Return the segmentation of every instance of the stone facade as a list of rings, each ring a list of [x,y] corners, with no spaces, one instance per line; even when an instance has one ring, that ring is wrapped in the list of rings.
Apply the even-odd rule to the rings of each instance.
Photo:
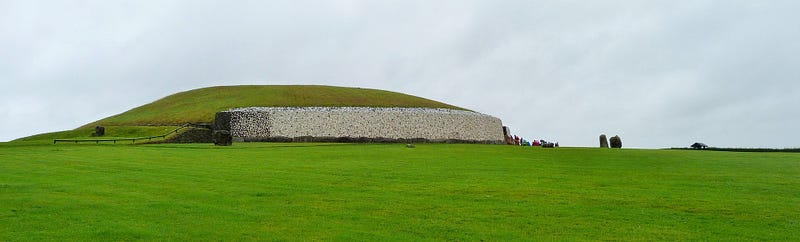
[[[501,120],[491,116],[475,112],[449,109],[419,108],[379,108],[357,107],[303,107],[299,108],[279,107],[252,107],[233,109],[217,113],[215,124],[216,129],[229,130],[235,141],[325,141],[348,142],[446,142],[469,143],[503,143],[504,139]]]

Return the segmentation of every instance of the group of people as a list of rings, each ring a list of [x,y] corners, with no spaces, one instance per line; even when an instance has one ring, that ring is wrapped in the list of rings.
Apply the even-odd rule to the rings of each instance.
[[[511,131],[507,126],[503,126],[503,134],[505,137],[505,143],[509,145],[528,146],[540,146],[544,148],[550,148],[559,147],[557,142],[554,143],[543,140],[538,140],[528,141],[516,135],[511,136]]]
[[[513,135],[513,140],[512,138],[513,144],[511,145],[528,146],[540,146],[546,148],[550,148],[559,147],[559,146],[558,142],[552,143],[554,142],[549,142],[545,140],[536,140],[530,141],[526,140],[523,138],[516,135]]]

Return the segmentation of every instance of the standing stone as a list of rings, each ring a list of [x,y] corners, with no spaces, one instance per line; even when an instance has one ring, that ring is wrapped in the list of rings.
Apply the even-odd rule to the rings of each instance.
[[[511,136],[511,132],[509,127],[505,126],[502,126],[503,130],[504,140],[507,145],[513,145],[514,143],[513,137]]]
[[[610,143],[610,147],[613,148],[622,148],[622,142],[620,137],[618,136],[613,136],[615,137],[611,137],[609,141]]]
[[[601,134],[599,138],[600,142],[600,148],[609,148],[608,140],[605,134]]]
[[[228,146],[232,145],[232,137],[230,133],[230,131],[224,130],[215,130],[217,131],[213,131],[212,136],[213,141],[215,145],[220,146]]]
[[[96,126],[95,129],[94,134],[93,132],[92,136],[103,136],[105,132],[105,128],[102,126]]]

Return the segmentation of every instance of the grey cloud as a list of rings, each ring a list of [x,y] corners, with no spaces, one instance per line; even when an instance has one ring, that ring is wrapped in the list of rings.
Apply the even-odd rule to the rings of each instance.
[[[0,75],[5,87],[2,99],[2,115],[20,117],[2,125],[0,141],[45,131],[73,128],[87,122],[118,113],[175,92],[204,86],[242,84],[323,84],[388,89],[439,100],[497,116],[523,137],[558,140],[565,145],[593,146],[599,133],[622,136],[627,147],[685,146],[697,140],[720,146],[798,146],[791,139],[799,134],[792,124],[800,119],[791,107],[797,106],[799,29],[794,12],[799,3],[788,1],[330,1],[280,1],[64,2],[0,2],[0,46],[6,54],[0,57]],[[744,139],[756,139],[763,142],[755,145]]]

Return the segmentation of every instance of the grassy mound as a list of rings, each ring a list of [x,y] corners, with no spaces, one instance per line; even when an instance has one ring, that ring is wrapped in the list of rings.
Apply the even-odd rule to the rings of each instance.
[[[359,107],[418,107],[464,109],[458,107],[435,101],[405,94],[381,90],[370,89],[311,85],[264,85],[260,86],[224,86],[196,89],[171,95],[156,101],[110,117],[88,124],[82,127],[94,127],[95,125],[112,126],[151,125],[178,125],[189,122],[209,122],[213,121],[215,113],[232,108],[259,106],[305,107],[311,106],[334,107],[354,106]]]
[[[250,85],[246,86],[223,86],[203,88],[177,93],[119,114],[84,125],[74,130],[40,134],[15,140],[16,141],[39,141],[56,139],[89,138],[95,125],[106,126],[107,134],[104,138],[143,137],[163,134],[184,123],[209,123],[213,121],[215,113],[233,108],[258,106],[301,107],[406,107],[443,108],[466,110],[459,107],[423,98],[395,92],[372,89],[326,86],[312,85]]]

